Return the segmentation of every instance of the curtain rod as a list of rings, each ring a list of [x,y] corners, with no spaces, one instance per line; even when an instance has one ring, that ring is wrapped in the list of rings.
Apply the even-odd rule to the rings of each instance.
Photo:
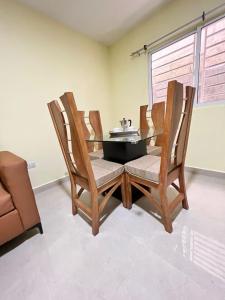
[[[201,16],[195,18],[174,30],[164,35],[150,43],[145,45],[141,48],[135,51],[130,54],[131,57],[135,56],[139,56],[147,51],[151,46],[177,32],[192,24],[193,23],[195,23],[200,20],[203,22],[205,22],[206,17],[210,14],[223,7],[225,7],[225,3],[222,4],[206,12],[204,10]]]

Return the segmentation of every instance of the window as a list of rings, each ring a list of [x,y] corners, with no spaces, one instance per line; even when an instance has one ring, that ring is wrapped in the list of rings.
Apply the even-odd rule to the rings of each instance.
[[[195,43],[195,33],[181,40],[176,42],[153,54],[152,55],[152,64],[151,62],[152,70],[152,90],[154,102],[161,101],[166,98],[167,90],[167,86],[169,81],[176,79],[181,82],[185,85],[193,85],[193,78]]]
[[[216,101],[225,100],[225,18],[222,19],[207,26],[202,29],[201,38],[200,71],[199,90],[199,94],[198,98],[200,103]]]
[[[167,82],[175,79],[181,82],[185,85],[192,85],[196,86],[197,90],[196,98],[198,103],[205,103],[225,100],[225,18],[221,19],[203,27],[195,33],[192,34],[177,41],[150,55],[151,77],[151,99],[154,102],[165,100],[167,91]]]

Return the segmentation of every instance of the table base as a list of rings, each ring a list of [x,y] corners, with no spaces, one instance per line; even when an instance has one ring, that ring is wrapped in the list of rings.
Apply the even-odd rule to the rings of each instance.
[[[132,203],[133,203],[140,199],[143,195],[143,193],[141,192],[136,188],[132,186]],[[120,186],[113,194],[113,197],[117,198],[118,200],[122,201],[122,197],[121,188]]]
[[[146,144],[146,140],[142,140],[137,143],[133,144],[129,142],[104,142],[103,145],[104,159],[109,161],[116,162],[122,164],[124,164],[128,162],[143,156],[147,154]]]

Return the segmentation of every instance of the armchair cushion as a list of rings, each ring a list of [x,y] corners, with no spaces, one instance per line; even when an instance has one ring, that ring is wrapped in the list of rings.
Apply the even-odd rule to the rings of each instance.
[[[108,161],[101,159],[98,159],[91,161],[94,175],[96,182],[97,187],[99,187],[123,173],[124,169],[124,166],[120,164]]]
[[[11,211],[15,208],[13,204],[12,199],[10,195],[3,187],[1,183],[0,184],[0,217]]]

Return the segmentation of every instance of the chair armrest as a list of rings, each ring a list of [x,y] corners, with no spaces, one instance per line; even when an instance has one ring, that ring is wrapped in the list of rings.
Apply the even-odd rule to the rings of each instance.
[[[6,151],[0,151],[0,180],[6,189],[11,195],[14,205],[18,211],[25,230],[30,228],[40,222],[40,219],[35,200],[34,194],[32,189],[27,167],[26,161],[10,152]]]

